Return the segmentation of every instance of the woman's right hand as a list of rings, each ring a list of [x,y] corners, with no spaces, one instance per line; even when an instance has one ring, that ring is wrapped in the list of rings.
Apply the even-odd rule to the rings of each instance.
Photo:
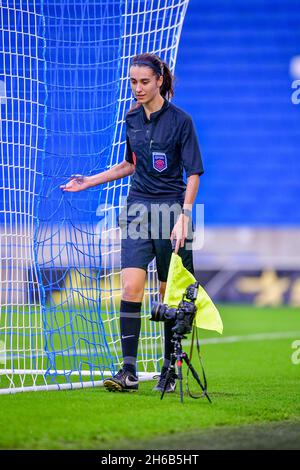
[[[89,177],[76,174],[78,175],[73,175],[69,178],[70,180],[69,182],[64,185],[60,185],[60,189],[65,192],[76,192],[84,190],[89,188],[90,186],[89,181]]]

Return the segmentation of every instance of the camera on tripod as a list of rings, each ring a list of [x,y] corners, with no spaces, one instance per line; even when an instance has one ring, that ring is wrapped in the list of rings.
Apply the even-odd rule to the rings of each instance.
[[[187,287],[183,295],[182,299],[176,308],[170,308],[167,304],[159,303],[155,303],[151,311],[151,316],[150,320],[155,321],[171,321],[175,323],[172,329],[173,332],[182,337],[182,336],[191,332],[193,326],[193,322],[197,309],[195,302],[197,298],[199,283],[197,282]]]

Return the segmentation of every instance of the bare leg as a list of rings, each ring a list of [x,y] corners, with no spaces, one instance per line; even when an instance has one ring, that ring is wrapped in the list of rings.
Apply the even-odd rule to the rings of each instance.
[[[122,276],[122,300],[134,302],[141,302],[143,298],[146,276],[146,271],[142,269],[138,268],[126,268],[122,270],[121,278]]]

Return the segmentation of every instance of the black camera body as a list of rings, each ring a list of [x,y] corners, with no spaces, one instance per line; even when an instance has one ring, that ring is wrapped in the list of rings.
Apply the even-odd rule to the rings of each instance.
[[[172,330],[173,332],[182,337],[182,336],[191,332],[192,330],[193,322],[197,309],[195,303],[197,298],[199,283],[197,282],[187,287],[181,301],[176,308],[170,308],[167,304],[159,303],[155,303],[151,311],[151,316],[150,320],[155,321],[169,321],[174,323]]]

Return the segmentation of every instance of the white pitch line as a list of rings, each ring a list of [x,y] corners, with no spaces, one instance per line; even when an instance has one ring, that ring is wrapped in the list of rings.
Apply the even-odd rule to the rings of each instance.
[[[226,344],[242,342],[246,342],[268,340],[275,340],[287,338],[300,338],[300,331],[290,331],[286,332],[274,332],[253,334],[245,335],[221,337],[216,337],[203,339],[199,339],[200,346],[210,344]],[[62,355],[68,356],[77,355],[87,355],[91,353],[97,355],[97,350],[77,349],[74,351],[70,351]],[[191,340],[187,339],[182,341],[182,346],[188,346],[191,344]],[[20,357],[16,355],[11,356],[10,354],[7,359],[17,359]],[[152,345],[143,345],[143,349],[150,349]],[[118,352],[121,352],[121,347],[119,346],[114,349]],[[45,351],[45,358],[47,353]],[[0,370],[1,372],[1,365]]]
[[[290,331],[288,332],[282,332],[264,333],[244,335],[237,336],[219,337],[210,338],[199,340],[200,344],[211,344],[232,343],[253,341],[270,340],[274,340],[288,338],[294,338],[296,337],[300,339],[300,331]],[[183,342],[184,346],[190,344],[190,340],[188,340]]]

